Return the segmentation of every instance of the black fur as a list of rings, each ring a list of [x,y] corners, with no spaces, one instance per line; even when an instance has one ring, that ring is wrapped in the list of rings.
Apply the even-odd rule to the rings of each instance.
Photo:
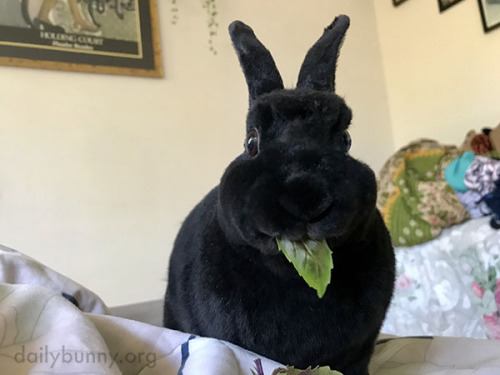
[[[249,87],[250,99],[247,128],[252,145],[229,165],[220,182],[190,213],[179,232],[170,261],[168,284],[165,299],[164,322],[166,327],[229,341],[282,363],[302,368],[319,365],[328,365],[348,375],[366,375],[373,348],[392,295],[394,279],[394,255],[388,232],[376,207],[376,180],[371,168],[347,155],[348,141],[346,132],[351,120],[351,112],[343,100],[333,92],[337,54],[349,23],[347,16],[339,16],[307,54],[301,69],[298,87],[293,90],[283,89],[282,82],[271,56],[249,27],[237,21],[230,26],[230,32]],[[293,240],[304,238],[326,239],[333,252],[334,269],[324,297],[320,299],[278,250],[276,236]],[[322,76],[314,69],[320,65]]]

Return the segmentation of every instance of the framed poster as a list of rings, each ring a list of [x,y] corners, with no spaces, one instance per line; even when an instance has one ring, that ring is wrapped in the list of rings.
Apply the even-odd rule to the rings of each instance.
[[[480,8],[483,27],[485,32],[489,32],[493,29],[500,27],[500,0],[478,0]]]
[[[447,9],[461,1],[462,0],[438,0],[440,13]]]
[[[155,0],[0,0],[0,65],[116,74],[158,77],[163,76],[158,25],[157,4]]]

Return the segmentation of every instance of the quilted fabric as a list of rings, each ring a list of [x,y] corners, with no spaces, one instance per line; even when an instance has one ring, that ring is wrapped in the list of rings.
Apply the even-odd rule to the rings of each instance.
[[[398,151],[386,162],[379,175],[379,189],[377,201],[377,205],[391,234],[394,245],[399,246],[410,246],[426,242],[435,238],[440,234],[442,230],[469,218],[469,214],[445,179],[445,168],[461,153],[456,146],[444,146],[433,140],[423,139],[411,143]]]

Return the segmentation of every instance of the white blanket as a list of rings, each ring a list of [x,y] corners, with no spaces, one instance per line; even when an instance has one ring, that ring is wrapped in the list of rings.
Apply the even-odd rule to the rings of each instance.
[[[107,310],[104,304],[91,292],[20,253],[3,248],[0,251],[0,304],[0,373],[9,375],[28,374],[125,374],[200,375],[251,374],[255,367],[255,360],[260,359],[264,375],[271,375],[275,369],[283,365],[220,340],[198,337],[189,334],[103,314]],[[457,375],[470,374],[493,375],[500,374],[500,342],[496,341],[453,338],[388,338],[378,343],[369,369],[372,375],[407,375],[428,374]],[[91,311],[95,313],[84,312],[80,309]]]
[[[436,335],[443,336],[500,339],[500,230],[493,230],[489,224],[490,216],[464,222],[464,223],[445,229],[437,239],[416,246],[404,248],[396,248],[397,276],[394,296],[382,330],[386,333],[402,335]]]

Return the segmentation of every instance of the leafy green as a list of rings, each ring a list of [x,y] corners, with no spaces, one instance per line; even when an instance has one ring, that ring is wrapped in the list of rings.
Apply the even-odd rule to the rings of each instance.
[[[289,366],[285,369],[276,369],[272,375],[342,375],[340,372],[332,370],[328,366],[323,367],[309,368],[305,370],[299,370]]]
[[[333,267],[332,252],[325,239],[318,241],[310,239],[305,239],[297,241],[292,241],[285,239],[276,238],[278,247],[285,255],[288,261],[292,263],[299,274],[306,282],[310,287],[316,290],[319,298],[322,298],[331,280],[331,271]]]
[[[311,368],[311,366],[304,370],[296,369],[292,366],[288,366],[285,368],[277,368],[273,371],[272,375],[342,375],[340,372],[332,370],[328,366]],[[264,372],[261,359],[259,358],[254,361],[256,366],[255,365],[255,370],[251,370],[252,375],[265,375]]]

